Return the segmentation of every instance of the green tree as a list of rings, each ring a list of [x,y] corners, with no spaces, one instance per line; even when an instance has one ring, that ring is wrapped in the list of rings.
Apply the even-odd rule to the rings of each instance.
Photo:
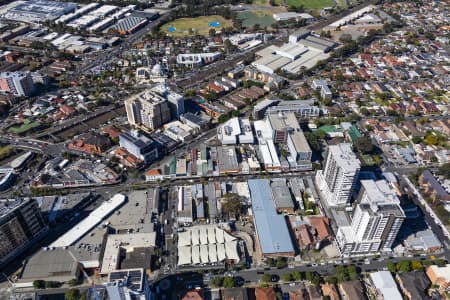
[[[446,261],[443,259],[437,259],[435,262],[437,266],[442,267],[444,267],[446,265]]]
[[[411,269],[414,270],[418,270],[423,268],[423,266],[421,262],[422,261],[414,260],[412,261],[411,262]]]
[[[279,269],[285,268],[287,266],[286,259],[283,257],[279,257],[277,258],[276,267]]]
[[[350,281],[351,280],[357,280],[358,278],[358,274],[355,266],[351,265],[349,265],[348,267],[347,265],[346,271],[348,275]]]
[[[79,300],[81,296],[80,290],[76,288],[72,288],[68,290],[64,295],[65,300]]]
[[[413,136],[412,138],[412,142],[415,144],[420,144],[422,142],[422,138],[418,136]]]
[[[284,274],[283,274],[281,278],[283,281],[292,281],[293,279],[293,278],[292,274],[288,273]]]
[[[222,206],[222,213],[227,214],[230,218],[233,217],[238,218],[240,215],[242,211],[242,206],[243,208],[242,202],[238,194],[233,193],[229,193],[224,196]]]
[[[354,143],[358,151],[364,154],[368,154],[373,153],[374,149],[374,145],[372,143],[371,139],[368,137],[364,136],[364,137],[357,138]]]
[[[212,278],[211,283],[214,287],[222,287],[224,282],[224,281],[223,277],[217,276]]]
[[[391,273],[395,273],[397,270],[396,271],[396,267],[395,263],[394,263],[391,261],[390,260],[387,264],[387,268]]]
[[[328,284],[337,284],[338,282],[337,278],[335,276],[331,276],[329,277],[328,277],[326,281],[327,281]]]
[[[33,287],[36,289],[44,289],[45,287],[45,281],[43,280],[37,280],[33,281]]]
[[[397,263],[396,267],[397,271],[402,272],[407,272],[411,271],[411,265],[409,261],[404,260]]]
[[[439,167],[439,168],[437,172],[437,175],[442,176],[447,179],[450,179],[450,163],[446,163]]]
[[[296,281],[298,281],[302,279],[301,273],[297,271],[293,271],[295,272],[292,272],[292,278]]]
[[[268,274],[264,274],[263,276],[262,274],[261,280],[262,282],[267,283],[271,281],[271,276]]]
[[[236,285],[235,284],[234,278],[228,276],[224,278],[223,283],[223,287],[226,288],[232,288]]]

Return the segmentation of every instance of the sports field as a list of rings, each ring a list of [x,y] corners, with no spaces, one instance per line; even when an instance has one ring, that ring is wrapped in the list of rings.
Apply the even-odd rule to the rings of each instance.
[[[274,23],[275,23],[275,19],[273,17],[273,13],[275,12],[267,11],[243,11],[245,12],[240,12],[237,17],[238,19],[242,20],[242,26],[245,28],[251,27],[256,24],[259,24],[261,27],[270,26]]]
[[[317,9],[321,9],[325,7],[333,7],[334,5],[334,1],[332,0],[286,0],[286,4],[289,6],[300,7],[302,4],[305,10]]]
[[[225,27],[232,27],[232,20],[227,20],[221,16],[215,15],[211,16],[204,16],[193,18],[180,18],[166,24],[161,27],[160,31],[168,35],[173,36],[205,35],[208,35],[210,29],[214,29],[217,31]]]

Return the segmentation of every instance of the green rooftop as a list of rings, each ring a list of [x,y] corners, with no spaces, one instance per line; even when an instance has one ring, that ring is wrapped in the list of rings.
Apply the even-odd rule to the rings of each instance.
[[[356,127],[352,125],[348,130],[348,133],[352,141],[354,141],[359,138],[363,136],[362,135],[360,131]]]

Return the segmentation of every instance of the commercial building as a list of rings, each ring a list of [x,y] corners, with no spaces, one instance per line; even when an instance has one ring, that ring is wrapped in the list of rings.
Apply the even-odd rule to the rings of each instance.
[[[236,174],[240,172],[240,170],[237,156],[235,147],[231,146],[225,146],[221,147],[217,147],[216,150],[217,155],[217,159],[216,159],[219,171],[219,174]]]
[[[287,12],[283,12],[281,13],[277,13],[273,14],[273,18],[277,21],[285,21],[293,19],[298,20],[304,19],[305,20],[308,22],[310,22],[314,20],[314,17],[309,14],[305,13]]]
[[[403,298],[392,275],[389,271],[380,271],[378,272],[370,273],[370,280],[374,291],[378,299],[401,300],[403,300]]]
[[[297,130],[292,133],[288,135],[287,142],[288,147],[290,156],[295,162],[300,161],[310,162],[312,155],[312,151],[302,131],[301,130]]]
[[[178,266],[197,265],[204,265],[230,263],[239,263],[240,259],[238,248],[238,239],[232,236],[222,229],[213,225],[204,225],[187,228],[185,231],[178,233]]]
[[[18,96],[29,96],[34,92],[35,88],[32,77],[30,72],[0,72],[0,91],[12,94]]]
[[[270,186],[273,200],[274,200],[276,210],[280,213],[285,213],[290,214],[294,213],[294,205],[290,191],[285,178],[273,178]]]
[[[299,123],[294,113],[279,113],[277,114],[270,114],[266,115],[266,119],[265,120],[268,127],[271,132],[272,130],[272,138],[275,143],[287,143],[288,135],[301,130]]]
[[[129,132],[125,132],[120,135],[119,138],[120,147],[125,148],[129,153],[133,155],[140,160],[142,160],[145,164],[149,164],[157,159],[159,154],[158,147],[157,143],[151,138],[142,132],[140,131],[131,131]]]
[[[341,27],[365,15],[366,14],[373,12],[376,8],[377,7],[373,5],[369,5],[348,15],[330,24],[323,29],[326,30],[337,30]]]
[[[262,72],[266,72],[272,74],[279,70],[294,74],[298,73],[304,69],[309,69],[315,66],[318,61],[329,57],[329,53],[336,45],[336,43],[310,34],[310,33],[301,32],[292,34],[289,38],[289,42],[279,47],[279,46],[272,45],[264,49],[257,52],[256,56],[260,58],[253,62],[252,65]]]
[[[85,235],[92,229],[103,221],[107,217],[119,207],[124,204],[126,200],[126,196],[120,194],[116,194],[110,199],[102,203],[98,208],[93,211],[84,219],[80,222],[74,227],[63,235],[50,245],[50,247],[67,247],[72,245]]]
[[[132,253],[135,249],[140,248],[147,249],[156,247],[156,232],[134,232],[136,233],[114,234],[108,235],[104,250],[100,274],[108,274],[119,269],[121,267],[121,263],[124,261],[123,256],[123,252],[128,253]]]
[[[318,171],[316,175],[316,183],[322,195],[330,206],[340,206],[348,204],[349,202],[357,180],[360,168],[360,162],[352,150],[351,144],[344,143],[342,144],[329,146],[327,158],[326,157],[324,170]]]
[[[321,98],[324,99],[331,99],[332,97],[332,93],[328,86],[328,84],[326,80],[320,80],[316,79],[312,81],[311,87],[314,89],[320,91]]]
[[[295,253],[288,228],[284,216],[278,215],[275,206],[270,187],[270,182],[266,179],[250,179],[248,182],[252,204],[252,208],[255,222],[256,236],[256,248],[263,257],[282,256],[294,256]]]
[[[8,19],[15,21],[20,21],[28,23],[38,23],[43,22],[48,20],[52,21],[60,17],[65,14],[73,12],[77,7],[77,3],[67,2],[62,2],[42,0],[31,0],[19,2],[11,8],[6,11],[2,16],[3,18]]]
[[[206,129],[209,127],[209,122],[194,114],[189,112],[186,113],[180,116],[180,121],[189,126],[198,130],[199,131]]]
[[[170,109],[167,99],[154,91],[150,90],[146,90],[125,100],[125,106],[129,124],[135,126],[144,126],[152,130],[156,129],[171,120]]]
[[[241,119],[236,117],[232,118],[223,124],[219,126],[217,130],[218,134],[218,138],[221,143],[225,145],[236,144],[253,144],[254,138],[252,130],[249,119]]]
[[[81,270],[81,266],[71,251],[63,248],[51,248],[45,247],[25,262],[19,281],[20,284],[28,284],[32,286],[33,281],[38,280],[66,282],[79,277]]]
[[[12,186],[14,182],[15,178],[15,172],[13,168],[1,168],[0,171],[0,191],[2,191],[6,190]]]
[[[153,299],[154,296],[149,286],[149,282],[146,271],[142,268],[129,268],[120,270],[109,273],[108,278],[108,282],[104,284],[97,284],[87,289],[86,299],[106,300],[121,299],[146,300]]]
[[[354,211],[352,221],[350,226],[340,226],[336,237],[340,251],[344,255],[364,254],[381,252],[390,252],[393,244],[403,222],[406,217],[400,205],[400,201],[384,180],[377,181],[369,180],[361,180],[361,189],[357,200],[358,204]]]
[[[211,53],[199,53],[179,54],[177,57],[177,62],[178,64],[185,65],[192,68],[197,67],[204,66],[202,65],[208,64],[215,61],[222,55],[221,52],[213,52]]]
[[[304,119],[312,118],[320,116],[320,112],[321,112],[319,107],[314,105],[315,99],[310,99],[308,100],[299,100],[281,101],[274,105],[270,105],[265,112],[266,115],[270,114],[279,113],[286,113],[291,112],[296,114],[297,118]]]
[[[132,34],[144,26],[148,23],[148,19],[146,18],[134,16],[129,16],[121,20],[116,24],[109,28],[109,30],[115,31],[122,35]]]
[[[33,243],[44,236],[47,233],[48,229],[40,212],[37,201],[33,199],[26,200],[22,199],[21,200],[1,202],[0,207],[0,266],[2,266],[13,259],[24,251]]]

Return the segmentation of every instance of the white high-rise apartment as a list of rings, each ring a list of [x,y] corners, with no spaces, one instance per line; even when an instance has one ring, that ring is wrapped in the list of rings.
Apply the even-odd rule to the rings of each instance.
[[[373,181],[375,180],[361,180],[361,190],[358,197],[358,204],[355,208],[351,224],[350,226],[343,226],[339,228],[337,235],[337,240],[341,253],[345,255],[375,253],[381,251],[390,251],[393,243],[405,218],[405,214],[400,206],[400,201],[385,180]]]
[[[344,206],[349,203],[360,169],[360,162],[352,150],[351,145],[352,144],[344,143],[342,144],[330,146],[326,160],[324,170],[318,171],[316,177],[316,183],[322,195],[330,206]]]
[[[128,121],[131,125],[138,126],[144,126],[153,130],[157,129],[172,119],[168,102],[165,98],[153,91],[148,90],[131,97],[125,101],[125,105]]]

